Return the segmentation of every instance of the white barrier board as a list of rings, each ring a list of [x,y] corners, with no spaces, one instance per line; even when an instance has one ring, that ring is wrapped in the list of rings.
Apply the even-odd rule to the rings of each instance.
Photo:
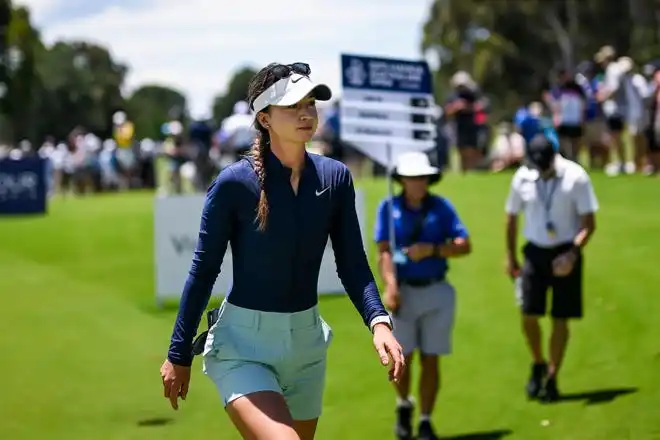
[[[154,244],[156,300],[160,303],[164,300],[179,299],[190,268],[199,230],[201,215],[205,197],[203,194],[187,195],[155,198],[154,215]],[[320,294],[343,293],[344,289],[337,275],[334,254],[329,240],[322,261],[319,277],[318,290]],[[233,270],[231,249],[228,248],[218,277],[213,290],[213,296],[224,296],[231,285]],[[365,234],[365,203],[363,191],[356,189],[356,208],[364,242]]]

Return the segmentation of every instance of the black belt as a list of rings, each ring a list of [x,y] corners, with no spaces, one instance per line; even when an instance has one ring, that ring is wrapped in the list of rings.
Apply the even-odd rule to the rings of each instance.
[[[426,287],[435,283],[439,283],[445,281],[445,277],[432,277],[430,278],[404,279],[399,280],[399,285],[404,285],[412,287]]]

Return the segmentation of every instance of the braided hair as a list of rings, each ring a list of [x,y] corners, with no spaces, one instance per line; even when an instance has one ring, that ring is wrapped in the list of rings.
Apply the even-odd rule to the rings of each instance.
[[[249,153],[253,160],[253,166],[258,179],[260,190],[259,200],[256,211],[256,216],[255,221],[258,226],[258,230],[263,231],[266,229],[269,208],[265,186],[266,173],[265,164],[266,157],[270,150],[270,137],[267,128],[262,125],[258,118],[255,118],[254,127],[257,131],[257,135]],[[255,75],[250,82],[248,88],[248,101],[251,107],[258,96],[266,90],[279,79],[273,71],[279,64],[273,63],[264,68]]]

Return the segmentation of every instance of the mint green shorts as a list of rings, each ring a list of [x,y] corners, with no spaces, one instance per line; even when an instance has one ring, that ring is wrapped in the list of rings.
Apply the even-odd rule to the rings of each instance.
[[[321,416],[325,379],[327,350],[332,339],[332,329],[321,319],[317,306],[301,312],[291,313],[264,312],[237,307],[225,301],[220,308],[219,319],[209,332],[204,351],[203,362],[204,373],[216,384],[225,406],[236,399],[256,392],[271,391],[282,394],[294,420],[311,420]]]

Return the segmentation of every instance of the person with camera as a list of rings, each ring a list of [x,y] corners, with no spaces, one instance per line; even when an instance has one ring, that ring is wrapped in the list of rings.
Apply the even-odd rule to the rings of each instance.
[[[580,165],[562,157],[559,153],[559,143],[556,136],[546,131],[535,136],[527,145],[526,159],[527,164],[518,169],[513,178],[505,209],[507,216],[506,228],[507,272],[516,282],[516,292],[522,313],[522,327],[533,358],[531,373],[526,389],[529,398],[555,402],[560,397],[557,385],[557,376],[563,361],[569,337],[569,320],[582,318],[583,314],[583,259],[582,250],[589,241],[595,229],[595,214],[598,209],[598,203],[588,174]],[[546,313],[547,290],[552,288],[551,310],[552,324],[548,363],[543,354],[539,321]],[[517,255],[518,217],[522,212],[524,219],[523,234],[527,242],[523,248],[524,261],[521,267]]]
[[[420,417],[417,439],[422,440],[437,440],[431,422],[431,416],[440,386],[439,358],[450,354],[456,302],[454,287],[447,281],[448,259],[467,255],[472,250],[467,230],[452,205],[446,198],[430,194],[429,187],[441,179],[441,171],[430,164],[428,156],[421,152],[410,152],[400,155],[393,177],[404,189],[400,195],[382,201],[378,210],[375,228],[375,240],[378,246],[380,271],[385,286],[384,303],[391,313],[394,325],[394,335],[400,343],[408,366],[399,382],[395,384],[397,396],[397,419],[395,431],[398,439],[412,439],[413,435],[411,422],[413,406],[410,396],[412,356],[415,351],[420,353],[421,376],[419,391],[420,397]]]

